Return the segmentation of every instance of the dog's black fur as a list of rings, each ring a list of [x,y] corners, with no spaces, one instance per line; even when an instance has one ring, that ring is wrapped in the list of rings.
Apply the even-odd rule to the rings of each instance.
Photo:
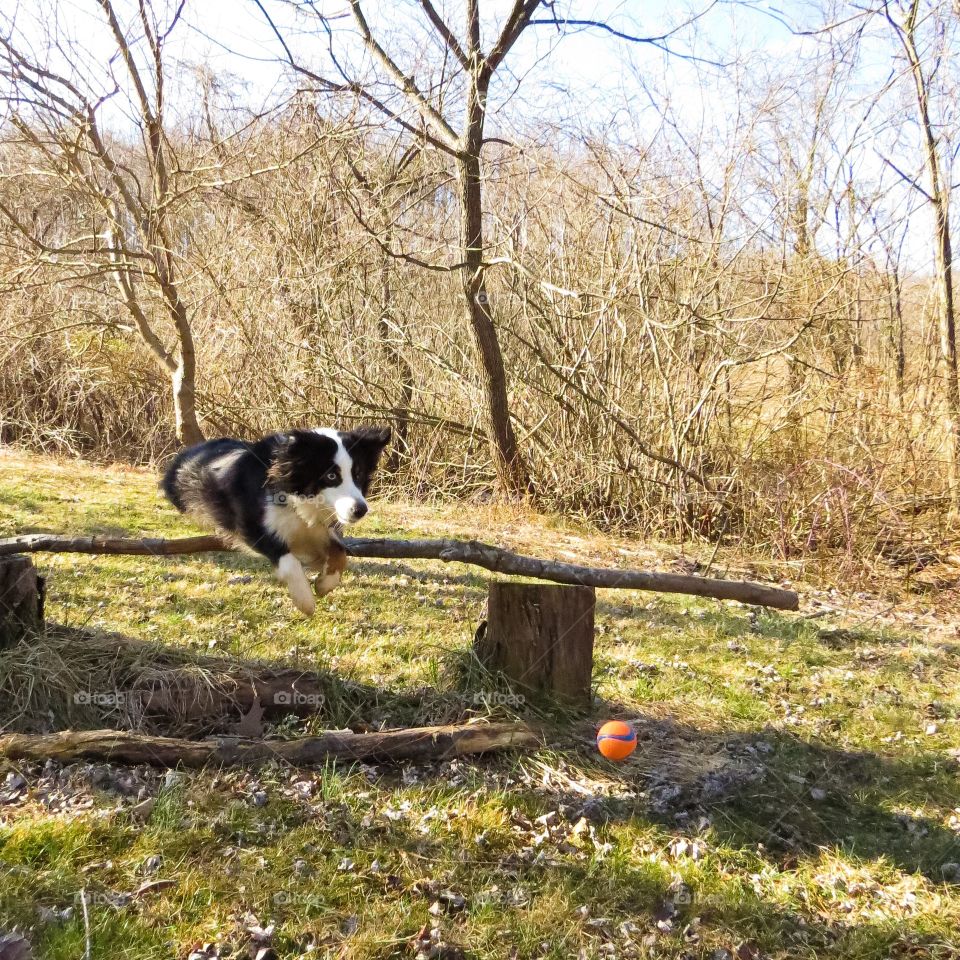
[[[196,514],[277,565],[282,556],[290,552],[290,545],[265,523],[268,505],[283,507],[299,498],[317,498],[330,489],[348,482],[335,462],[339,447],[336,439],[307,429],[269,435],[254,443],[227,438],[209,440],[182,450],[169,465],[160,484],[165,494],[178,510]],[[344,450],[350,455],[353,485],[365,496],[383,450],[390,438],[390,428],[363,427],[338,434]],[[358,519],[367,511],[364,503],[352,519]]]

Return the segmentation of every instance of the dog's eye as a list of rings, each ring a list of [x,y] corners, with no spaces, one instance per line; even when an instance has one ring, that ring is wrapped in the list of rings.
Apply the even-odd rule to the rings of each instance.
[[[339,479],[339,474],[337,470],[331,470],[325,475],[324,479],[331,482],[337,482]]]

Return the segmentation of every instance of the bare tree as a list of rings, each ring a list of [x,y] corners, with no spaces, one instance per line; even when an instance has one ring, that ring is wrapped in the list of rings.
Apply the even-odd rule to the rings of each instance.
[[[956,28],[944,5],[930,0],[883,0],[873,12],[887,23],[902,51],[913,91],[926,186],[908,172],[898,171],[905,181],[924,196],[932,211],[932,241],[937,315],[948,442],[948,479],[954,507],[960,507],[960,379],[958,368],[951,226],[951,186],[947,163],[953,147],[949,141],[949,127],[935,114],[938,92],[942,98],[946,59],[955,54],[950,46]]]
[[[484,231],[484,149],[492,80],[525,30],[532,25],[601,29],[625,40],[662,46],[675,30],[658,37],[636,37],[615,29],[600,21],[561,16],[555,5],[541,0],[514,0],[486,50],[482,38],[481,0],[467,0],[462,34],[458,35],[433,0],[420,0],[417,6],[424,26],[441,44],[444,52],[437,80],[422,84],[387,47],[386,39],[374,32],[360,0],[348,0],[353,23],[375,68],[375,77],[364,81],[349,73],[335,54],[329,21],[313,4],[308,5],[330,39],[331,58],[339,76],[334,80],[320,75],[296,57],[261,0],[254,0],[282,45],[288,65],[329,91],[351,93],[425,145],[445,153],[454,163],[457,175],[460,237],[458,261],[439,268],[459,271],[464,320],[471,332],[481,364],[485,421],[488,443],[501,488],[512,495],[534,490],[528,465],[518,443],[511,415],[509,388],[500,339],[488,289],[489,243]],[[549,15],[535,19],[541,9]]]
[[[459,131],[437,97],[439,90],[423,88],[409,75],[372,30],[360,0],[349,0],[355,26],[378,71],[378,79],[365,83],[346,73],[334,58],[341,75],[336,81],[322,77],[295,58],[286,41],[260,1],[255,0],[283,45],[289,64],[327,90],[353,93],[423,143],[441,151],[454,160],[458,176],[460,239],[459,261],[442,268],[460,271],[464,317],[473,337],[482,369],[485,423],[489,446],[501,487],[512,494],[531,490],[529,471],[520,450],[511,417],[504,359],[487,290],[483,214],[482,153],[491,79],[533,17],[542,0],[516,0],[491,49],[485,53],[481,46],[481,20],[479,0],[467,0],[464,42],[459,39],[430,0],[419,0],[424,18],[437,33],[456,64],[454,70],[462,84],[462,118]],[[377,93],[378,81],[385,81],[393,94],[385,99]],[[451,77],[441,80],[441,89],[451,86]]]
[[[393,25],[367,1],[300,34],[276,30],[301,55],[331,28],[338,67],[297,66],[297,87],[266,112],[253,106],[249,88],[204,66],[163,80],[160,100],[144,14],[168,65],[182,48],[139,0],[91,0],[49,20],[50,31],[5,29],[3,99],[10,121],[0,126],[0,438],[47,449],[150,460],[170,449],[169,399],[181,349],[174,303],[182,304],[201,376],[198,404],[206,432],[252,435],[295,423],[390,418],[417,452],[396,462],[403,490],[461,497],[502,489],[520,491],[536,476],[538,506],[661,537],[739,538],[784,557],[882,546],[891,556],[922,531],[942,529],[948,500],[941,295],[920,256],[931,247],[917,207],[933,210],[912,68],[878,1],[820,32],[830,45],[803,39],[791,63],[743,50],[732,63],[686,64],[677,84],[675,58],[637,63],[633,86],[578,121],[531,113],[514,99],[511,55],[485,77],[514,5],[397,2]],[[947,100],[956,75],[922,0],[915,39],[942,184],[955,180]],[[508,418],[525,470],[517,475],[493,428],[474,310],[499,353]],[[88,10],[111,47],[95,56],[70,41],[78,10]],[[889,78],[859,72],[879,45],[901,54]],[[110,9],[145,89],[141,99],[108,15]],[[276,1],[265,9],[313,16],[319,5]],[[572,3],[541,4],[527,22],[532,29]],[[370,47],[375,41],[409,80],[403,84]],[[704,109],[692,109],[686,81],[695,75]],[[911,4],[890,2],[889,14],[905,24]],[[478,43],[465,14],[483,12]],[[445,17],[462,10],[454,31]]]
[[[10,111],[9,120],[33,158],[79,203],[88,206],[92,220],[103,228],[81,237],[70,237],[55,245],[44,241],[42,219],[3,204],[0,211],[15,227],[28,251],[41,260],[67,259],[110,274],[134,326],[170,382],[177,439],[186,444],[203,439],[197,411],[196,354],[189,307],[184,298],[173,215],[177,199],[172,172],[176,165],[165,124],[165,42],[181,17],[182,2],[166,22],[161,24],[150,2],[139,2],[135,28],[143,33],[142,49],[135,49],[131,28],[124,26],[112,0],[97,0],[114,46],[107,82],[103,83],[103,65],[92,61],[79,44],[60,42],[51,31],[46,47],[36,54],[14,18],[3,23],[0,38],[0,74],[6,82],[2,95]],[[135,159],[102,123],[103,109],[123,93],[144,148]],[[173,338],[173,346],[161,330],[149,303],[156,300]]]

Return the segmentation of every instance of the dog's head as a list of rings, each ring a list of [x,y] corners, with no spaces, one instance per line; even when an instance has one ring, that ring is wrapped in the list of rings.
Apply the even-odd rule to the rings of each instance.
[[[284,435],[268,475],[272,485],[287,496],[304,519],[312,523],[355,523],[367,513],[366,494],[384,448],[389,442],[391,433],[389,427],[360,427],[345,433],[328,428],[312,430],[296,430]]]

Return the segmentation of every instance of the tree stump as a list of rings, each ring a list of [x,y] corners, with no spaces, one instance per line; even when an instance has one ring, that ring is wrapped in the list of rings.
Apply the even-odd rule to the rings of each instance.
[[[43,624],[43,581],[30,559],[22,554],[0,558],[0,650],[18,642],[28,633],[38,631]]]
[[[595,614],[595,591],[593,587],[558,585],[529,584],[494,581],[489,584],[487,627],[475,639],[475,653],[488,669],[500,672],[520,686],[550,694],[577,706],[590,706]]]

